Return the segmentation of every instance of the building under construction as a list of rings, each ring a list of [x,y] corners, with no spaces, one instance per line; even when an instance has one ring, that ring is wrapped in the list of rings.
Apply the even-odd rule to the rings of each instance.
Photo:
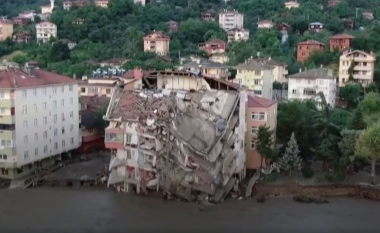
[[[116,85],[105,118],[110,124],[105,133],[105,146],[113,151],[109,168],[110,172],[108,186],[114,186],[120,191],[128,192],[134,190],[138,193],[150,190],[162,190],[167,194],[190,200],[197,198],[207,199],[214,202],[220,202],[245,176],[245,164],[244,137],[246,128],[245,117],[245,110],[246,92],[240,91],[212,90],[204,85],[196,90],[192,89],[188,90],[159,89],[151,90],[133,90],[127,89],[122,85]],[[198,78],[189,76],[187,83]]]

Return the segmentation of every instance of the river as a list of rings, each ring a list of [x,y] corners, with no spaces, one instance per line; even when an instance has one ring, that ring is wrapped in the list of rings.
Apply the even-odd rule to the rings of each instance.
[[[270,198],[264,203],[258,203],[254,200],[241,201],[235,200],[228,200],[221,204],[210,206],[203,206],[191,203],[167,201],[159,198],[129,195],[108,190],[84,189],[43,188],[41,189],[15,190],[0,190],[0,232],[20,230],[28,230],[28,232],[84,232],[88,233],[103,232],[112,232],[120,230],[175,230],[188,231],[194,233],[195,230],[217,230],[238,231],[254,230],[261,232],[268,230],[277,230],[277,232],[284,232],[288,230],[309,230],[306,232],[330,232],[354,230],[354,229],[379,232],[380,208],[380,203],[367,200],[344,198],[338,198],[330,199],[330,204],[307,204],[297,203],[287,198]]]

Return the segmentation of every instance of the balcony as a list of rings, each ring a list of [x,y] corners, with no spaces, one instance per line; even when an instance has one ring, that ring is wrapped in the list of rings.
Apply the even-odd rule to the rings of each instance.
[[[123,134],[109,133],[106,132],[105,137],[105,147],[109,149],[123,149],[124,136]]]
[[[8,115],[10,116],[4,115],[0,115],[0,124],[15,124],[15,116],[14,116]]]
[[[10,108],[14,107],[14,99],[0,99],[0,108]]]
[[[0,168],[8,168],[6,169],[16,168],[17,166],[17,158],[14,156],[11,157],[13,158],[9,158],[6,160],[4,161],[3,159],[0,163]]]
[[[14,155],[16,155],[16,147],[8,147],[0,146],[0,154],[5,154],[9,156]]]
[[[15,130],[1,130],[0,128],[0,139],[9,140],[14,140],[16,136]]]

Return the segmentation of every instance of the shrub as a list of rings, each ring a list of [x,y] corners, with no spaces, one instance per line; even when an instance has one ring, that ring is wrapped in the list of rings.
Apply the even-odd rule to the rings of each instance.
[[[328,172],[325,176],[325,179],[331,182],[336,182],[341,181],[345,178],[345,174],[344,171],[332,171]]]
[[[263,181],[268,183],[273,182],[277,181],[276,180],[276,176],[273,174],[267,174],[269,175],[265,175],[263,179]]]
[[[308,179],[313,177],[314,176],[314,172],[312,168],[309,166],[305,166],[301,171],[304,177]]]

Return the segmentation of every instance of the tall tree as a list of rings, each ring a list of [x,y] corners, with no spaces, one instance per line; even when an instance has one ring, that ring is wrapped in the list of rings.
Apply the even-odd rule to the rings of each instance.
[[[287,171],[289,176],[291,175],[292,170],[301,170],[302,160],[302,158],[297,155],[301,152],[298,148],[297,140],[296,140],[294,132],[293,132],[288,143],[284,153],[283,157],[279,158],[278,163],[283,170]]]
[[[364,113],[369,114],[376,112],[380,110],[380,98],[378,93],[372,92],[366,93],[364,99],[363,99],[360,104],[362,109]]]
[[[265,162],[266,162],[275,158],[275,152],[273,147],[274,147],[273,133],[268,126],[260,126],[257,133],[257,139],[256,148],[259,153],[260,153],[261,157],[261,162],[260,173],[263,165],[263,160],[265,157]]]
[[[362,87],[360,84],[356,83],[347,83],[345,86],[340,88],[339,91],[339,97],[343,100],[347,101],[347,103],[348,107],[352,108],[356,107],[360,100],[360,98],[362,91]]]
[[[340,150],[342,154],[341,160],[344,165],[348,165],[349,163],[353,161],[355,153],[355,144],[357,140],[359,135],[357,131],[353,130],[345,129],[341,131],[342,139],[338,144]]]
[[[355,110],[354,114],[351,119],[349,124],[349,128],[355,130],[362,130],[366,128],[367,126],[366,122],[365,124],[363,113],[360,107],[360,106]]]
[[[376,160],[380,160],[380,122],[379,122],[361,132],[357,141],[356,145],[355,156],[365,158],[369,160],[371,164],[371,182],[373,185],[376,184],[375,175],[376,177]]]

